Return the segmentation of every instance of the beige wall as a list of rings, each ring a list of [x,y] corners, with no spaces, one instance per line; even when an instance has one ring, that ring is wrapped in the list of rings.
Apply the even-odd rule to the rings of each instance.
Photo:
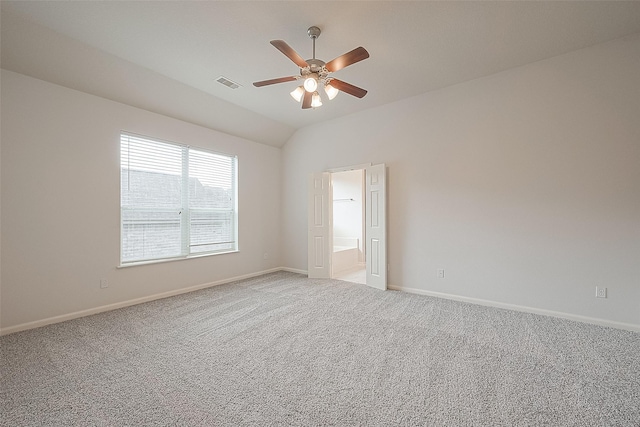
[[[640,327],[640,111],[640,35],[604,44],[300,130],[280,150],[3,70],[2,85],[0,327],[7,328],[283,266],[306,271],[306,185],[308,173],[367,162],[388,164],[388,197],[390,285],[401,288],[523,306]],[[124,130],[239,155],[240,253],[119,269],[119,211],[118,136]],[[595,286],[607,286],[610,296],[604,300],[594,298]],[[436,279],[437,268],[446,268],[446,279]],[[99,289],[99,279],[108,278],[109,288]]]
[[[285,266],[306,270],[306,186],[308,173],[368,162],[388,165],[388,238],[389,284],[394,287],[479,299],[640,326],[640,36],[636,35],[426,94],[297,131],[283,148],[283,253]],[[595,299],[595,286],[607,286],[608,299]],[[435,278],[437,268],[446,268],[446,279]]]
[[[2,75],[2,165],[1,304],[0,325],[4,329],[31,322],[266,270],[279,266],[280,150],[128,106],[3,70]],[[119,134],[123,130],[237,155],[239,160],[239,253],[118,269],[119,259]],[[100,278],[108,278],[109,288],[99,289]],[[264,252],[269,254],[268,260],[263,259]]]

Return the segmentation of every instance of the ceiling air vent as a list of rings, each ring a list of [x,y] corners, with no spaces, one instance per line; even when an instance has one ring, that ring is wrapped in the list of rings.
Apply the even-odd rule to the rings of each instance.
[[[230,80],[222,76],[220,76],[220,77],[216,79],[216,81],[232,89],[236,89],[240,87],[241,87],[241,85]]]

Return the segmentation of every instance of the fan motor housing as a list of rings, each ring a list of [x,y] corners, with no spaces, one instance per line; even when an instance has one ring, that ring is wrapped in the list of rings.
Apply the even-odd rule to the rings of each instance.
[[[309,64],[309,68],[311,72],[320,72],[326,64],[324,61],[317,59],[309,59],[305,61]]]

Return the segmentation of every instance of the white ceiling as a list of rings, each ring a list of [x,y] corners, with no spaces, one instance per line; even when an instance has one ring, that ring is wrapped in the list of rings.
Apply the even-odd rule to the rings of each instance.
[[[38,78],[279,147],[296,129],[600,43],[640,31],[640,2],[594,1],[559,2],[347,1],[258,1],[152,2],[138,1],[74,2],[2,1],[2,67]],[[322,33],[316,44],[316,56],[326,62],[361,45],[369,51],[371,58],[334,73],[336,77],[370,91],[362,100],[343,93],[317,109],[303,110],[287,95],[296,85],[295,81],[255,89],[251,82],[298,74],[297,66],[268,43],[272,39],[283,39],[306,59],[312,56],[312,43],[305,32],[310,25],[320,26]],[[221,75],[243,86],[234,91],[215,81]]]

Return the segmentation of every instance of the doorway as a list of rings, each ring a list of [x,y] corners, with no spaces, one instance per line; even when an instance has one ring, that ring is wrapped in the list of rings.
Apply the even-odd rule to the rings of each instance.
[[[352,170],[335,172],[330,174],[333,201],[332,232],[333,242],[331,278],[362,284],[366,284],[365,229],[365,210],[364,169],[356,169]]]
[[[376,165],[366,165],[310,174],[308,184],[308,278],[328,279],[335,277],[333,268],[334,258],[334,197],[337,204],[345,203],[350,204],[352,197],[356,201],[357,191],[354,196],[338,197],[333,195],[332,175],[339,172],[359,170],[361,178],[364,174],[364,185],[360,184],[360,189],[364,188],[361,198],[364,209],[363,231],[361,235],[364,244],[360,252],[360,244],[353,239],[359,239],[357,228],[351,228],[347,236],[340,235],[338,242],[347,242],[343,238],[351,240],[343,246],[358,247],[358,261],[361,252],[365,260],[366,274],[365,284],[376,289],[387,290],[386,234],[386,168],[384,164]],[[339,267],[335,271],[336,275],[340,273]]]

